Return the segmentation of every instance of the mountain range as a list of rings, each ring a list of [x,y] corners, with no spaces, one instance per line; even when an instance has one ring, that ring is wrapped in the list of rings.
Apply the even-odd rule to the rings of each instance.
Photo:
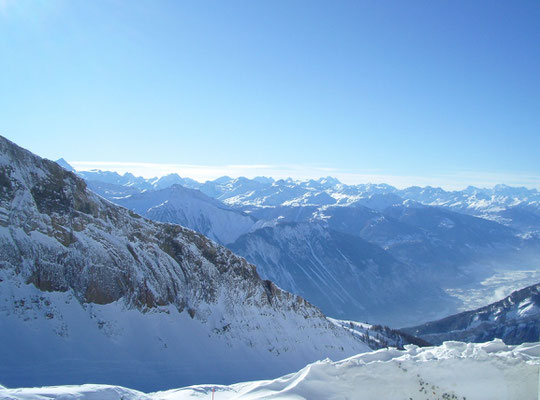
[[[206,381],[229,384],[234,382],[280,376],[322,358],[340,359],[368,352],[362,359],[373,360],[370,350],[393,346],[411,352],[410,344],[425,346],[445,340],[485,341],[500,337],[511,344],[537,339],[539,328],[539,285],[530,286],[490,305],[401,331],[353,320],[326,317],[312,302],[333,316],[396,321],[420,320],[448,310],[449,299],[441,284],[471,277],[464,265],[479,257],[511,257],[535,250],[536,233],[525,234],[508,224],[410,200],[399,201],[395,194],[382,193],[362,204],[360,199],[338,205],[291,205],[238,207],[179,184],[143,189],[118,182],[114,173],[107,173],[111,181],[83,180],[75,171],[39,157],[0,137],[0,339],[0,376],[4,385],[17,386],[76,384],[91,381],[120,385],[146,391],[176,387]],[[306,188],[342,185],[328,178],[305,184]],[[449,348],[444,346],[432,350],[413,350],[419,354],[446,354]],[[484,350],[458,345],[467,358]],[[89,188],[91,182],[110,191],[98,194]],[[260,178],[253,185],[273,185],[277,182]],[[493,351],[511,351],[494,342]],[[232,182],[224,177],[216,187]],[[213,240],[194,230],[205,231]],[[275,382],[288,382],[288,375]],[[149,182],[136,178],[130,182]],[[175,223],[181,218],[185,227]]]
[[[305,181],[260,177],[252,179],[223,177],[202,183],[172,174],[162,178],[147,179],[94,170],[77,172],[96,193],[139,214],[158,221],[177,223],[198,231],[226,246],[256,265],[261,276],[272,280],[280,287],[301,295],[333,317],[369,321],[397,326],[408,326],[436,319],[460,310],[460,301],[449,290],[480,282],[498,271],[534,266],[540,261],[540,194],[535,190],[498,185],[491,189],[468,188],[461,191],[413,187],[400,190],[385,184],[346,185],[331,177]]]
[[[404,189],[399,189],[386,184],[369,184],[347,185],[332,177],[321,178],[317,180],[298,181],[290,178],[277,180],[265,177],[259,177],[251,179],[243,177],[236,178],[224,177],[202,183],[173,174],[158,178],[145,179],[128,173],[121,175],[115,172],[94,170],[76,172],[86,180],[109,183],[139,191],[160,189],[177,184],[193,189],[197,189],[211,197],[238,208],[292,206],[315,206],[344,205],[356,203],[379,211],[396,204],[401,204],[407,200],[429,206],[443,207],[455,211],[494,220],[506,225],[520,225],[508,214],[522,212],[538,222],[534,216],[540,217],[540,192],[536,189],[528,189],[524,187],[513,187],[502,184],[497,185],[492,188],[481,188],[470,186],[462,190],[448,191],[441,188],[412,186]],[[539,225],[535,222],[530,228],[520,227],[525,231],[529,230],[538,233]],[[61,158],[61,165],[68,168],[73,168]]]

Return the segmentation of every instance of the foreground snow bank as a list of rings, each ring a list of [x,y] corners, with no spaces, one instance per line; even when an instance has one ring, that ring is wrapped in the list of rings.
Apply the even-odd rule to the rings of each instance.
[[[0,388],[0,399],[119,399],[130,400],[134,399],[165,400],[211,399],[215,387],[215,400],[250,399],[356,399],[476,399],[513,399],[518,400],[537,399],[540,361],[540,343],[525,344],[518,346],[508,346],[498,339],[487,343],[479,344],[456,342],[445,342],[442,346],[422,348],[408,344],[403,352],[392,348],[362,354],[337,362],[326,360],[311,364],[299,371],[274,380],[248,382],[225,386],[201,385],[147,394],[116,386],[92,385],[13,389]]]

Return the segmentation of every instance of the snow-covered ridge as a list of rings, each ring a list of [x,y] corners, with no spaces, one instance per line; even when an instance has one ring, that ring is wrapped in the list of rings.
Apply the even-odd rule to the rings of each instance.
[[[51,161],[43,160],[0,136],[0,343],[0,382],[9,385],[79,383],[87,380],[127,385],[145,390],[170,387],[204,381],[228,382],[279,375],[322,357],[342,357],[368,350],[368,346],[349,332],[334,325],[316,308],[301,298],[286,292],[259,277],[254,266],[202,235],[181,226],[151,221],[106,200],[87,189],[84,181]]]
[[[395,204],[402,204],[404,200],[411,200],[421,204],[449,208],[455,211],[471,214],[509,224],[513,222],[513,215],[507,211],[515,209],[521,218],[525,212],[528,218],[540,217],[540,192],[536,189],[530,189],[499,184],[491,188],[481,188],[470,186],[462,190],[448,191],[438,187],[423,187],[413,186],[401,190],[386,184],[369,184],[347,185],[332,177],[327,177],[316,180],[294,180],[290,178],[277,180],[261,177],[251,179],[243,177],[236,178],[224,177],[202,183],[173,174],[160,178],[146,179],[127,173],[122,176],[114,172],[104,171],[80,171],[79,175],[90,181],[100,181],[142,190],[154,190],[167,187],[174,184],[180,184],[186,187],[199,190],[208,195],[235,207],[262,206],[270,207],[283,206],[320,206],[358,204],[379,210]],[[61,158],[58,162],[65,168],[72,168]]]
[[[78,399],[171,400],[206,399],[227,400],[247,400],[280,399],[296,400],[341,399],[370,400],[418,399],[531,400],[538,398],[538,369],[540,365],[540,344],[536,343],[517,346],[508,346],[498,340],[482,344],[469,344],[458,342],[445,342],[442,346],[422,348],[408,344],[404,350],[388,349],[361,354],[336,362],[329,359],[310,364],[297,372],[272,380],[239,383],[228,386],[216,385],[200,385],[153,393],[144,393],[120,387],[93,385],[12,389],[0,389],[0,396],[21,400],[62,399]]]
[[[179,185],[173,185],[168,188],[131,195],[121,199],[113,199],[115,203],[130,209],[143,216],[156,221],[175,223],[192,229],[222,244],[231,243],[243,234],[248,232],[256,223],[255,218],[229,207],[215,199],[209,197],[197,190],[189,189]]]
[[[402,329],[407,333],[420,337],[432,343],[437,344],[447,340],[460,340],[474,342],[481,342],[498,338],[503,339],[506,344],[517,344],[529,341],[540,341],[540,284],[536,284],[514,292],[505,298],[490,305],[473,310],[464,312],[418,326]]]
[[[366,323],[328,318],[333,323],[348,330],[358,336],[374,350],[382,349],[390,347],[394,347],[401,350],[407,345],[412,344],[421,347],[431,346],[431,344],[424,340],[395,329],[380,325],[374,325]]]

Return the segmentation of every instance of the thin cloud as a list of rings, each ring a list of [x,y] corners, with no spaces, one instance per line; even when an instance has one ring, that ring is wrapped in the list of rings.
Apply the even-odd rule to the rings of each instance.
[[[226,168],[239,169],[275,169],[279,167],[272,165],[245,165],[239,164],[241,165],[229,165],[225,166]]]

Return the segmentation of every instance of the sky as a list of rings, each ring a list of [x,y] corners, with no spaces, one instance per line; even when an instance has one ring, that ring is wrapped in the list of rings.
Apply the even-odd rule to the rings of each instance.
[[[540,1],[386,1],[248,0],[242,1],[90,0],[0,0],[0,134],[41,156],[55,160],[62,157],[79,169],[101,168],[152,176],[173,172],[200,180],[211,179],[221,175],[291,177],[301,179],[332,175],[347,183],[385,182],[401,187],[413,184],[460,188],[468,185],[489,186],[500,183],[540,188]]]

